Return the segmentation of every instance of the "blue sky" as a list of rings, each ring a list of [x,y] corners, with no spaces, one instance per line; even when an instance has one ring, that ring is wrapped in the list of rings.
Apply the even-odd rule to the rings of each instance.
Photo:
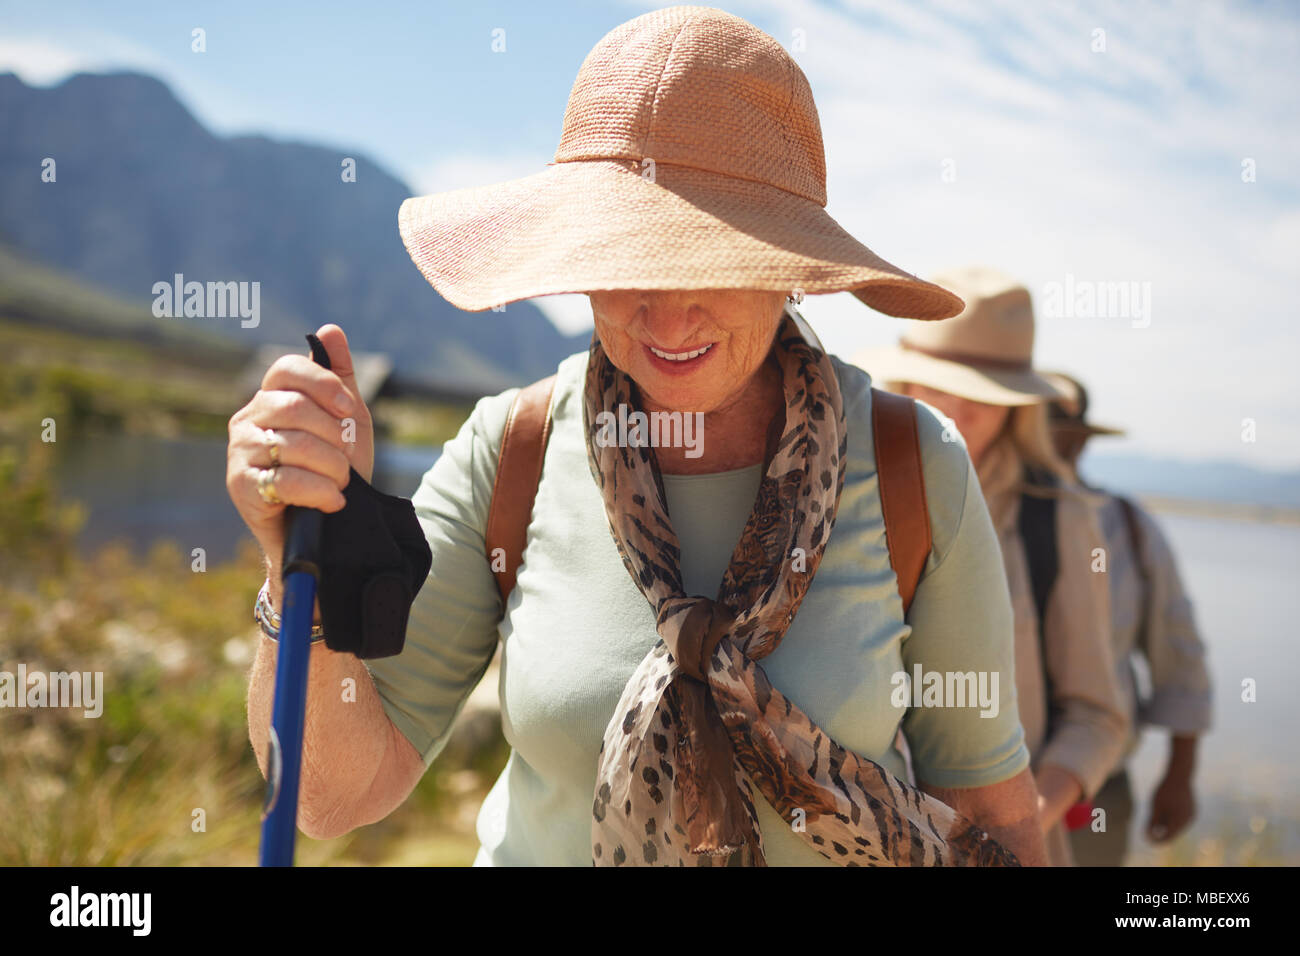
[[[1076,373],[1092,386],[1095,417],[1130,429],[1108,449],[1300,467],[1300,339],[1293,302],[1300,270],[1300,6],[1281,3],[1189,4],[762,0],[725,5],[785,43],[808,75],[820,112],[827,152],[829,212],[877,253],[919,275],[977,262],[1020,276],[1041,306],[1054,282],[1149,282],[1150,320],[1040,316],[1036,362]],[[135,68],[164,78],[203,123],[223,134],[251,132],[327,144],[372,156],[420,192],[479,185],[536,171],[552,157],[570,87],[584,55],[608,29],[659,4],[630,3],[374,3],[0,3],[0,66],[42,85],[78,70]],[[802,308],[828,347],[842,355],[895,340],[905,326],[840,295],[810,298]],[[558,297],[537,302],[564,328],[590,325],[584,298]],[[190,52],[192,28],[206,30],[207,53]],[[505,29],[505,53],[491,51],[495,28]],[[1256,441],[1241,441],[1245,419],[1254,420]]]

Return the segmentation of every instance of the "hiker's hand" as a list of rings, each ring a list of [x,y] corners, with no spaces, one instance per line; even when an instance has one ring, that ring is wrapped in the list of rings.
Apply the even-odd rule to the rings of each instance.
[[[256,395],[230,419],[226,485],[234,505],[272,563],[280,562],[284,538],[283,510],[286,505],[306,506],[330,513],[343,509],[345,501],[342,491],[349,482],[349,465],[369,482],[373,471],[373,426],[370,414],[360,396],[345,334],[339,326],[328,323],[316,332],[330,356],[332,371],[315,364],[308,355],[284,355],[269,368]],[[258,474],[273,466],[266,432],[271,429],[278,440],[280,465],[276,473],[275,490],[281,504],[268,504],[258,491]]]
[[[1150,842],[1161,843],[1170,841],[1185,829],[1195,817],[1195,802],[1190,779],[1180,778],[1176,776],[1166,776],[1153,795],[1150,816],[1146,830]]]
[[[1063,819],[1070,806],[1082,797],[1083,787],[1070,771],[1054,765],[1045,765],[1040,767],[1035,779],[1039,794],[1040,823],[1045,834]]]

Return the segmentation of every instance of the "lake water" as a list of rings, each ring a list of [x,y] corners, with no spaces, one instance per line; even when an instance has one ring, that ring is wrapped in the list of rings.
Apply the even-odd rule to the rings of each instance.
[[[1202,742],[1197,780],[1201,812],[1190,836],[1200,847],[1202,862],[1238,862],[1232,847],[1252,842],[1265,862],[1300,864],[1300,695],[1300,536],[1300,526],[1165,514],[1157,516],[1172,543],[1208,649],[1214,700],[1214,729]],[[1169,735],[1148,731],[1133,764],[1136,792],[1142,799],[1141,813],[1147,813],[1147,801],[1163,770]],[[1243,701],[1243,681],[1255,681],[1256,702]]]
[[[1237,862],[1240,858],[1300,864],[1300,694],[1300,526],[1167,514],[1158,516],[1173,545],[1207,645],[1214,687],[1214,729],[1202,744],[1197,780],[1200,815],[1183,847],[1201,862]],[[110,540],[125,539],[141,550],[157,539],[172,539],[184,548],[205,547],[210,562],[227,559],[245,532],[224,488],[224,440],[168,440],[114,436],[69,443],[58,466],[58,482],[63,496],[83,500],[90,507],[82,545],[92,548]],[[377,455],[376,486],[389,493],[410,496],[438,453],[436,449],[382,448]],[[1162,771],[1168,736],[1148,731],[1131,767],[1140,804],[1138,825],[1145,822],[1147,800]],[[1252,703],[1242,702],[1243,680],[1254,680],[1258,698]],[[1138,840],[1134,861],[1151,862],[1159,859]]]
[[[226,441],[219,439],[165,439],[136,436],[86,436],[74,442],[59,442],[60,455],[56,467],[56,479],[61,497],[83,501],[90,510],[80,538],[81,546],[94,549],[110,541],[125,541],[141,551],[157,540],[174,539],[187,554],[194,547],[204,547],[209,561],[225,561],[234,555],[237,544],[247,533],[225,489]],[[418,486],[421,477],[437,458],[440,449],[378,448],[373,485],[386,493],[410,497]]]

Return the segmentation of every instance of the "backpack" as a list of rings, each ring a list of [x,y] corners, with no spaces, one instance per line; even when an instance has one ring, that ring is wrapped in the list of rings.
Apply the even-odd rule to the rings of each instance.
[[[1056,517],[1057,501],[1055,490],[1060,485],[1057,477],[1049,470],[1026,466],[1024,482],[1027,486],[1047,489],[1050,493],[1043,495],[1021,492],[1018,520],[1018,529],[1025,551],[1034,603],[1037,615],[1040,661],[1047,712],[1045,739],[1049,736],[1056,719],[1052,706],[1053,688],[1047,666],[1045,626],[1047,604],[1059,573],[1059,559]]]
[[[906,617],[932,545],[928,507],[926,502],[914,400],[872,387],[873,431],[883,517],[891,561]],[[551,427],[551,401],[555,380],[553,375],[520,390],[507,416],[499,454],[485,537],[488,562],[499,549],[504,558],[504,570],[493,570],[502,599],[502,615],[516,582]]]
[[[1049,470],[1027,466],[1025,470],[1025,485],[1049,490],[1049,494],[1041,496],[1031,493],[1021,493],[1018,521],[1018,529],[1025,548],[1034,602],[1039,622],[1039,635],[1042,642],[1047,604],[1059,572],[1059,560],[1056,519],[1058,478]]]
[[[1030,493],[1021,493],[1018,527],[1025,548],[1035,606],[1039,623],[1040,658],[1043,665],[1044,688],[1049,702],[1052,698],[1052,686],[1046,669],[1045,622],[1047,604],[1059,572],[1056,517],[1057,497],[1053,494],[1042,496]],[[1149,577],[1141,558],[1144,539],[1134,503],[1124,496],[1103,491],[1119,503],[1145,595],[1150,593]],[[1047,469],[1026,467],[1025,479],[1027,485],[1050,489],[1059,488],[1059,479]],[[1049,711],[1048,726],[1053,722]],[[1090,491],[1100,491],[1085,485]]]

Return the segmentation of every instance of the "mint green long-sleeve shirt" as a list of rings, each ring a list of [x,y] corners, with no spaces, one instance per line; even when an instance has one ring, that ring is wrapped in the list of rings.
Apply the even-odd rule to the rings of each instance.
[[[653,611],[618,556],[586,457],[581,404],[587,357],[584,351],[560,363],[554,400],[553,423],[522,566],[502,620],[497,587],[485,554],[484,536],[502,430],[515,389],[482,400],[421,482],[413,501],[434,557],[430,574],[413,606],[403,654],[367,663],[386,712],[430,766],[445,746],[456,717],[502,643],[499,691],[504,734],[513,751],[477,817],[478,865],[591,865],[591,806],[601,739],[626,682],[657,640]],[[978,787],[1006,780],[1029,766],[1016,704],[1012,616],[999,546],[973,469],[961,441],[945,441],[938,414],[921,405],[919,430],[934,544],[906,623],[889,559],[878,493],[871,428],[870,380],[864,371],[834,358],[849,428],[847,472],[835,527],[811,588],[782,642],[761,664],[774,684],[842,744],[905,778],[909,770],[894,741],[901,725],[917,781],[945,787]],[[680,545],[686,591],[714,597],[759,488],[761,465],[712,475],[664,476],[665,494]],[[983,673],[992,706],[916,706],[908,683],[919,665],[923,673]],[[769,865],[830,865],[760,798],[756,801]]]

